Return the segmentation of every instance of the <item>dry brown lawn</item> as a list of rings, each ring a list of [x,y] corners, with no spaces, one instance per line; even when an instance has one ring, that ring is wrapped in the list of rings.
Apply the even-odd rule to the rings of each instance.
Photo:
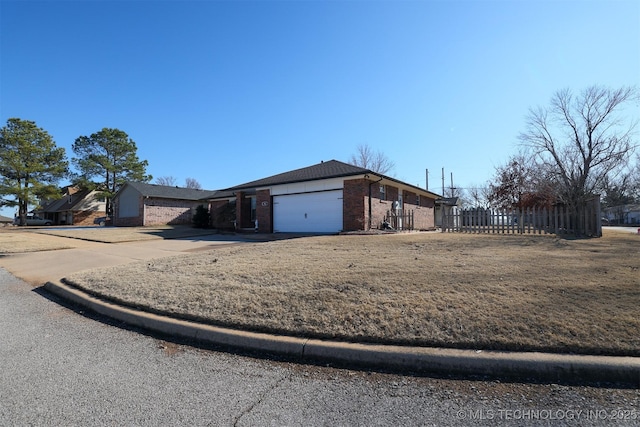
[[[549,236],[509,236],[424,233],[372,236],[325,236],[224,247],[207,252],[79,273],[67,278],[70,282],[97,295],[155,312],[227,326],[300,336],[354,341],[480,349],[566,352],[640,356],[640,236],[609,232],[599,239],[565,240]]]
[[[48,237],[39,235],[29,231],[6,227],[0,230],[0,254],[6,254],[30,252],[56,250],[73,248],[74,246],[68,239],[52,239]]]

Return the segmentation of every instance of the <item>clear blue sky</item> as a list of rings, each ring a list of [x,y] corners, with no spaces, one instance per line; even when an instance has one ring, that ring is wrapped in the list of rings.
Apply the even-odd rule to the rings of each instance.
[[[425,186],[425,169],[430,169],[429,189],[441,193],[441,168],[445,168],[448,186],[451,171],[457,187],[483,185],[517,148],[517,139],[529,107],[545,105],[556,90],[569,87],[578,91],[594,83],[609,86],[640,85],[640,3],[636,1],[254,1],[0,1],[0,126],[13,116],[34,121],[50,133],[71,159],[73,140],[106,127],[120,128],[137,143],[139,158],[148,160],[153,177],[173,176],[181,186],[187,176],[197,179],[205,189],[223,188],[332,159],[347,161],[360,143],[385,152],[396,165],[392,175],[411,184]]]

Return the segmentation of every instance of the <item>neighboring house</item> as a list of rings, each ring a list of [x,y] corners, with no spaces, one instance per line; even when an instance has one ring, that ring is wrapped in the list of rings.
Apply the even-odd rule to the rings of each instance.
[[[13,224],[14,219],[4,216],[0,215],[0,225],[6,226],[9,225]]]
[[[59,199],[51,201],[42,201],[41,206],[34,210],[37,215],[45,219],[50,220],[56,225],[93,225],[94,218],[105,216],[106,204],[104,198],[99,197],[96,191],[87,190],[72,186],[70,186],[65,189],[63,197]]]
[[[113,201],[114,208],[113,225],[118,226],[144,226],[190,224],[196,208],[200,205],[207,205],[206,199],[216,192],[203,190],[134,182],[127,182],[115,195]]]
[[[628,204],[605,208],[603,210],[603,217],[607,219],[610,224],[623,225],[635,225],[640,224],[640,204]]]
[[[385,218],[411,214],[414,229],[435,229],[434,201],[440,198],[437,194],[373,171],[334,160],[256,180],[214,193],[208,202],[212,218],[212,225],[217,228],[227,228],[232,224],[237,229],[253,229],[265,233],[277,232],[332,233],[382,228]]]

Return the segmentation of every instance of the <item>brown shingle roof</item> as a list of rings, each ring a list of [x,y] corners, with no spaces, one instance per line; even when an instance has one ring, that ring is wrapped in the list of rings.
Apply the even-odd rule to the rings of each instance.
[[[135,189],[144,196],[169,199],[197,201],[206,198],[210,197],[216,192],[214,191],[204,190],[161,185],[138,182],[128,182],[127,184]]]
[[[62,198],[53,201],[40,209],[39,211],[52,213],[57,212],[69,211],[73,210],[85,197],[91,193],[91,190],[84,189],[71,194],[65,194]]]
[[[370,170],[335,160],[326,161],[318,164],[275,175],[229,188],[228,190],[239,190],[247,188],[253,188],[274,185],[316,180],[357,175],[370,173]]]

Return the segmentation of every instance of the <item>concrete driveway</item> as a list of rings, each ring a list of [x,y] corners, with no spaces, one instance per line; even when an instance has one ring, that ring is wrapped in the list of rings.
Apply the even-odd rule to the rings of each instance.
[[[17,277],[35,286],[39,286],[49,281],[57,281],[72,273],[87,269],[127,264],[131,262],[178,255],[184,253],[209,250],[224,245],[245,243],[249,241],[240,236],[212,234],[203,236],[166,240],[154,240],[119,243],[102,243],[45,235],[39,237],[53,240],[60,239],[66,242],[72,241],[74,248],[49,251],[10,254],[0,258],[0,265]]]

